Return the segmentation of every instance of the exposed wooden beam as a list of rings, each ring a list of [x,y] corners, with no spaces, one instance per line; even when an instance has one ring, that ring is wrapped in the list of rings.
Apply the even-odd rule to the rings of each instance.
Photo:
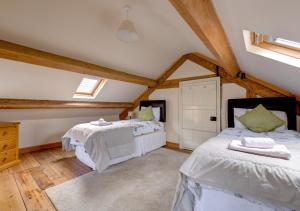
[[[35,49],[1,40],[0,41],[0,58],[3,58],[23,62],[42,66],[59,69],[72,72],[96,76],[104,78],[116,80],[123,81],[131,83],[139,84],[151,87],[155,86],[157,84],[155,80],[131,74],[121,71],[97,65],[74,59]]]
[[[133,105],[131,108],[127,108],[119,114],[120,119],[124,119],[127,117],[128,113],[128,112],[133,110],[139,105],[140,101],[145,100],[147,100],[150,94],[151,94],[162,84],[166,81],[168,77],[169,77],[187,60],[186,55],[185,55],[181,57],[175,62],[157,79],[158,83],[155,87],[150,87],[137,98],[135,100],[133,103]]]
[[[160,76],[157,80],[158,84],[156,85],[159,85],[166,81],[183,63],[187,60],[186,55],[184,55],[177,60],[169,67],[168,67],[166,71],[161,75]]]
[[[128,116],[128,112],[131,111],[132,111],[136,108],[137,108],[140,102],[140,101],[147,100],[148,100],[149,96],[157,89],[155,88],[151,87],[153,88],[149,88],[145,91],[137,98],[134,101],[131,107],[129,108],[124,109],[119,115],[119,117],[121,120],[126,118]]]
[[[67,108],[130,108],[132,107],[132,103],[124,102],[97,102],[75,101],[67,101],[47,100],[43,100],[21,99],[6,99],[0,98],[0,109],[46,109]]]
[[[226,35],[221,23],[217,15],[211,0],[170,0],[170,1],[180,14],[183,18],[190,26],[202,41],[205,45],[211,52],[220,62],[225,69],[226,72],[235,77],[240,70],[237,62]]]
[[[263,97],[295,97],[297,102],[297,115],[300,116],[300,96],[295,95],[281,88],[269,83],[259,79],[249,74],[245,74],[245,78],[244,79],[233,77],[225,72],[223,67],[220,66],[220,63],[204,56],[199,53],[192,53],[187,55],[188,59],[204,67],[219,75],[221,78],[222,83],[235,83],[239,85],[247,90],[247,97],[256,97],[257,95]]]
[[[249,98],[256,98],[257,97],[255,93],[250,90],[246,90],[246,97]]]
[[[128,112],[134,110],[139,104],[141,100],[148,100],[149,95],[151,95],[156,89],[169,88],[174,88],[178,87],[180,81],[193,80],[210,77],[220,76],[222,83],[235,83],[239,85],[247,90],[247,97],[255,97],[258,95],[264,97],[277,97],[281,96],[292,97],[296,97],[297,101],[297,112],[300,116],[300,97],[294,95],[278,87],[271,84],[255,78],[246,74],[244,79],[232,76],[226,72],[219,62],[202,55],[199,53],[191,53],[183,56],[179,59],[164,72],[158,79],[158,83],[155,87],[149,88],[143,93],[133,102],[132,107],[125,109],[119,116],[121,120],[127,117]],[[187,59],[194,62],[199,65],[200,65],[213,72],[214,74],[203,76],[192,77],[172,80],[167,80],[167,78],[175,72],[179,66],[181,66]]]
[[[286,96],[287,92],[284,93],[277,91],[282,89],[277,87],[276,90],[274,85],[272,85],[272,89],[270,84],[265,82],[261,80],[258,80],[254,81],[253,78],[255,78],[250,76],[250,78],[246,73],[246,78],[242,79],[240,78],[234,77],[227,73],[222,66],[218,66],[220,65],[220,63],[211,59],[208,60],[207,57],[204,56],[199,53],[192,53],[193,56],[187,57],[190,58],[188,59],[193,58],[190,60],[208,69],[217,74],[222,78],[229,82],[235,83],[248,90],[249,90],[257,95],[259,95],[263,97],[271,97],[294,96],[292,95],[287,95]]]
[[[249,74],[246,74],[246,78],[248,78],[250,80],[259,84],[263,84],[265,87],[269,87],[268,88],[273,90],[285,96],[294,96],[293,94],[281,88],[271,84],[267,82],[257,78]],[[299,100],[300,100],[300,99],[296,99]]]
[[[170,80],[166,80],[165,82],[158,86],[157,85],[157,89],[162,89],[173,88],[177,88],[179,87],[179,83],[183,81],[197,80],[202,79],[210,78],[218,76],[215,74],[208,74],[210,75],[206,75],[191,77],[183,78]]]

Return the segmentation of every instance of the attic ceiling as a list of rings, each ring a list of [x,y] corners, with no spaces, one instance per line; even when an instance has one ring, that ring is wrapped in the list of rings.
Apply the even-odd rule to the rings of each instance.
[[[31,99],[60,100],[76,100],[81,101],[84,99],[78,99],[72,98],[75,92],[82,79],[85,75],[76,73],[72,73],[50,68],[43,68],[42,72],[40,66],[0,59],[1,75],[5,75],[5,77],[0,77],[0,86],[1,84],[0,94],[1,98]],[[145,90],[146,86],[138,85],[109,79],[95,99],[89,101],[119,102],[129,102],[133,101],[135,97]]]
[[[300,17],[299,9],[300,7],[300,1],[296,0],[283,1],[279,0],[250,0],[246,1],[226,0],[213,0],[215,7],[226,33],[232,48],[238,61],[240,68],[244,71],[261,79],[287,90],[294,94],[299,95],[300,93],[300,85],[299,81],[300,75],[300,69],[296,67],[285,64],[263,57],[250,53],[246,51],[242,33],[242,30],[248,30],[269,35],[275,37],[279,37],[295,41],[300,42],[300,28],[296,26]]]
[[[28,0],[10,0],[0,2],[0,39],[61,55],[108,67],[122,70],[130,73],[155,79],[180,56],[192,52],[199,52],[213,59],[214,57],[176,11],[168,0],[111,0],[54,0],[50,1]],[[290,21],[299,20],[300,16],[297,10],[300,6],[300,1],[292,0],[287,4],[283,1],[265,0],[238,1],[232,0],[213,0],[218,16],[222,23],[234,53],[242,70],[294,93],[300,95],[299,69],[294,67],[248,53],[245,49],[242,33],[243,29],[251,30],[298,41],[300,36],[299,28],[291,26]],[[0,77],[0,97],[63,100],[73,100],[72,96],[81,79],[84,75],[32,65],[1,59],[0,64],[0,71],[6,78]],[[113,80],[109,81],[94,101],[132,101],[144,91],[147,87]],[[118,40],[114,34],[124,16],[121,8],[126,4],[130,4],[133,9],[129,18],[134,22],[140,37],[139,41],[135,43],[125,43]],[[191,72],[194,68],[192,64],[184,64]],[[172,76],[177,78],[180,72]]]
[[[181,18],[177,12],[168,1],[154,0],[120,0],[116,1],[102,0],[53,0],[49,1],[29,0],[25,1],[19,0],[11,0],[9,1],[1,1],[0,14],[0,29],[1,39],[38,49],[81,60],[117,69],[121,69],[127,72],[151,78],[156,78],[178,57],[184,54],[195,51],[199,51],[208,56],[212,56],[189,27]],[[141,39],[137,42],[128,44],[120,41],[115,36],[116,31],[124,16],[122,8],[126,4],[131,5],[132,9],[130,14],[130,18],[134,23]]]

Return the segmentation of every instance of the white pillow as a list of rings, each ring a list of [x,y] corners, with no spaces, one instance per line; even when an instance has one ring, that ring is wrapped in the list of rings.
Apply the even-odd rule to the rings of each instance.
[[[238,108],[234,108],[234,128],[242,129],[246,129],[246,127],[240,122],[238,118],[245,114],[248,110],[249,109]]]
[[[236,128],[243,129],[247,128],[238,120],[239,117],[243,115],[247,112],[252,110],[252,109],[234,108],[234,127]],[[270,110],[271,112],[279,118],[285,121],[286,123],[280,127],[276,128],[275,131],[280,131],[287,130],[287,116],[286,112],[273,110]]]
[[[287,121],[288,123],[287,119],[287,115],[286,112],[280,111],[271,110],[272,113],[282,120],[286,121],[285,122],[285,124],[275,129],[275,131],[280,131],[287,130]]]
[[[158,121],[160,120],[160,107],[152,107],[153,115],[155,120]],[[143,107],[142,105],[141,110],[142,110],[148,107]]]

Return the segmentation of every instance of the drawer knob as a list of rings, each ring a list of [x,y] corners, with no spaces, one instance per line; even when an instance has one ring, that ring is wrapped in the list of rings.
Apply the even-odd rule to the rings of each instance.
[[[2,159],[2,162],[4,162],[8,159],[6,157]]]
[[[8,145],[4,144],[6,145],[3,145],[2,149],[6,149]]]
[[[7,135],[7,131],[4,131],[2,134],[2,136],[6,136]]]

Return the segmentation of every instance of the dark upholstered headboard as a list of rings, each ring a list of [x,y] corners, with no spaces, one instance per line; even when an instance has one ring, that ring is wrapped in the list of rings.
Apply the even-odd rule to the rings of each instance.
[[[276,110],[286,112],[288,121],[288,125],[287,125],[289,130],[296,130],[297,128],[296,115],[296,99],[292,97],[276,97],[272,98],[258,98],[236,99],[229,99],[228,102],[228,127],[234,127],[234,108],[241,108],[252,109],[261,104],[266,108],[269,110]]]
[[[140,101],[140,105],[139,109],[141,109],[141,107],[150,107],[148,106],[155,107],[160,107],[160,121],[162,122],[166,122],[166,101],[164,100],[149,100],[147,101]]]

